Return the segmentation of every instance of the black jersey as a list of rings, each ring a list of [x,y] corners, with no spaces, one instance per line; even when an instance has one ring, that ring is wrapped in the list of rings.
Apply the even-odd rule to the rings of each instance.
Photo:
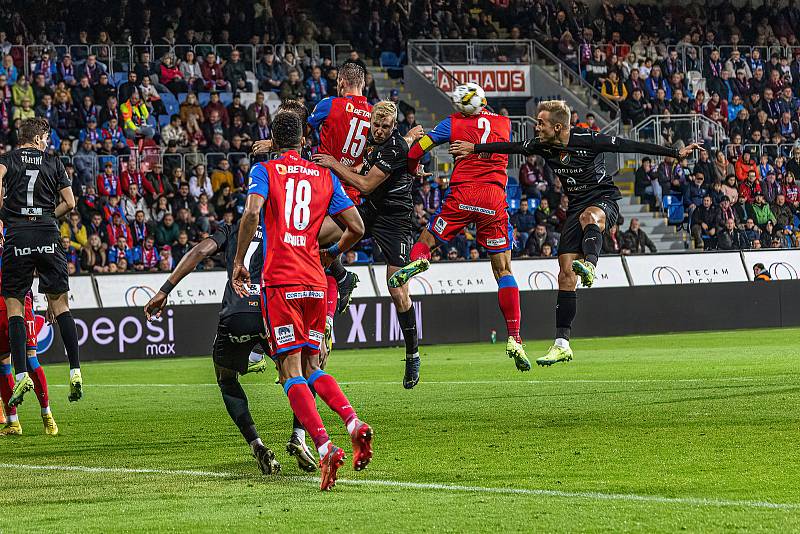
[[[54,210],[61,200],[60,190],[71,186],[71,181],[66,173],[63,163],[56,155],[48,154],[33,148],[20,148],[0,156],[0,163],[7,169],[3,182],[5,190],[2,212],[0,216],[11,228],[20,227],[52,227],[56,225]]]
[[[406,141],[395,128],[390,137],[382,144],[377,144],[370,147],[360,174],[366,175],[373,166],[390,175],[373,192],[365,196],[366,201],[381,214],[413,211],[412,187],[414,178],[407,168],[407,163],[409,147]]]
[[[232,276],[233,266],[237,250],[239,222],[234,225],[222,224],[211,237],[217,244],[219,251],[223,251],[228,275],[220,315],[221,319],[236,313],[249,312],[260,313],[261,283],[261,274],[264,262],[263,249],[263,236],[262,227],[259,225],[245,255],[244,263],[250,274],[249,297],[245,298],[240,297],[234,290],[230,281]]]
[[[662,156],[678,157],[678,150],[656,144],[636,142],[620,137],[606,135],[587,129],[573,127],[570,131],[570,138],[567,146],[558,146],[530,140],[519,143],[492,143],[475,145],[474,152],[479,153],[513,153],[542,156],[555,175],[559,177],[561,184],[569,199],[569,206],[571,210],[584,207],[599,198],[618,200],[622,197],[611,176],[606,173],[603,153],[638,153]]]

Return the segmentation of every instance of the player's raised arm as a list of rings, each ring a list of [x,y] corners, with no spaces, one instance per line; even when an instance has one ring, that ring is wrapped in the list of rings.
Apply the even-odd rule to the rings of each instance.
[[[475,144],[465,141],[454,141],[449,150],[450,154],[456,157],[460,157],[475,153],[488,153],[517,154],[530,155],[539,154],[543,145],[533,141],[519,142],[500,142],[479,144]]]
[[[599,151],[617,153],[634,153],[667,157],[680,158],[690,155],[695,150],[705,151],[699,144],[695,143],[690,144],[679,150],[671,147],[651,143],[635,141],[626,138],[598,133],[593,133],[593,142]]]
[[[389,173],[385,172],[376,166],[371,168],[367,175],[361,175],[352,168],[346,166],[331,156],[326,154],[318,153],[313,156],[313,161],[319,165],[329,169],[343,182],[357,189],[362,193],[367,194],[371,193],[379,185],[388,178]]]
[[[267,169],[261,164],[257,164],[250,170],[250,183],[245,207],[240,222],[237,248],[231,280],[234,289],[238,295],[244,298],[249,295],[245,286],[250,282],[250,275],[244,264],[244,258],[248,248],[258,226],[259,215],[269,192]]]
[[[224,225],[217,230],[214,235],[203,240],[185,254],[155,296],[148,301],[144,308],[144,312],[148,322],[159,317],[167,302],[168,295],[185,277],[196,269],[199,264],[207,258],[217,253],[219,249],[225,245],[230,233],[230,225]]]
[[[408,154],[408,168],[412,173],[416,173],[420,161],[425,154],[436,146],[450,141],[451,131],[451,121],[449,117],[439,123],[429,132],[421,137],[418,142],[411,147]]]

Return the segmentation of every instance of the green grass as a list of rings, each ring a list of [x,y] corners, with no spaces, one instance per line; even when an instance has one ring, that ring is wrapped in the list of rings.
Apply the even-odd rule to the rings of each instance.
[[[329,366],[363,419],[375,427],[375,457],[368,470],[355,474],[347,462],[340,478],[368,482],[359,485],[342,482],[330,493],[322,494],[282,450],[292,425],[288,404],[272,373],[242,378],[264,442],[275,450],[285,469],[279,477],[261,476],[221,402],[209,358],[91,363],[84,366],[85,398],[78,404],[67,404],[66,368],[48,365],[53,410],[62,431],[58,438],[44,437],[32,394],[19,411],[26,435],[0,441],[0,463],[219,472],[232,474],[221,478],[180,474],[34,471],[16,467],[0,469],[0,532],[53,531],[292,531],[482,531],[800,531],[800,428],[800,329],[769,330],[575,340],[576,361],[522,374],[516,371],[499,343],[424,347],[422,381],[412,392],[401,388],[402,349],[333,352]],[[479,487],[545,490],[582,494],[568,496],[371,485],[368,481],[393,481]],[[320,402],[321,412],[334,441],[350,448],[341,422]],[[783,508],[758,507],[738,501],[762,501],[790,505]],[[533,358],[545,352],[545,343],[531,343],[527,348]],[[670,497],[677,501],[637,500],[635,496]],[[116,386],[141,383],[180,384],[184,386]],[[734,502],[701,502],[691,498]]]

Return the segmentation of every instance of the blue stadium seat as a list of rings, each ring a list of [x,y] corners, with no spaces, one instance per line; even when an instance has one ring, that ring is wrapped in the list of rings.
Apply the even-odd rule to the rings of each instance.
[[[220,93],[219,94],[221,103],[226,107],[230,105],[232,103],[233,97],[233,93],[229,92],[222,92]]]
[[[180,105],[181,104],[186,100],[188,93],[178,93],[177,98],[177,99]]]
[[[164,128],[166,126],[170,123],[170,114],[163,114],[158,116],[158,123],[160,128]]]
[[[507,199],[508,209],[510,214],[512,214],[519,210],[520,203],[520,199],[508,197]]]
[[[169,92],[164,93],[159,93],[161,97],[162,102],[164,105],[168,116],[179,113],[179,105],[178,101],[174,95]]]
[[[369,263],[369,256],[363,251],[356,251],[357,259],[356,257],[356,262],[359,263]]]
[[[535,197],[528,199],[527,204],[528,202],[528,208],[530,211],[534,211],[539,207],[540,203],[540,199]]]
[[[667,215],[668,220],[668,224],[675,225],[679,225],[683,223],[684,219],[684,209],[682,199],[676,195],[665,195],[662,200],[662,205]]]
[[[127,72],[117,72],[113,73],[112,83],[113,83],[115,87],[119,87],[121,84],[126,82],[127,80],[127,76],[128,76]]]
[[[201,107],[205,107],[205,106],[210,100],[210,93],[208,92],[202,92],[197,95],[199,104]]]
[[[381,53],[380,60],[380,66],[386,69],[391,78],[396,78],[402,76],[403,70],[402,64],[404,59],[405,54],[401,53],[399,56],[395,53],[386,51]]]

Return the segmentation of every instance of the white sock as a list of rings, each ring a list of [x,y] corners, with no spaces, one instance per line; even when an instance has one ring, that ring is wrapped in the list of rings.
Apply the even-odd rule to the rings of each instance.
[[[419,358],[419,353],[418,351],[413,354],[407,354],[407,359],[410,359]]]
[[[354,417],[351,421],[347,423],[346,427],[349,434],[352,435],[360,421],[357,417]]]
[[[325,457],[325,456],[328,452],[331,445],[331,441],[329,440],[319,447],[318,448],[318,452],[321,459]]]
[[[249,443],[251,448],[254,452],[257,447],[263,447],[263,443],[261,439],[257,438]]]
[[[27,373],[18,373],[15,377],[15,381],[18,382],[19,382],[25,378],[26,375],[27,377]]]
[[[76,373],[77,371],[79,374],[80,370],[79,368],[74,368],[76,369],[70,369],[70,379],[72,379]]]
[[[561,348],[568,349],[570,348],[569,340],[568,340],[564,338],[556,338],[554,344],[559,347]]]
[[[48,405],[47,407],[41,408],[41,415],[45,415],[51,413],[50,407]]]
[[[305,443],[306,437],[306,433],[304,429],[300,428],[294,428],[293,431],[293,435],[298,437],[301,443]]]
[[[16,422],[18,421],[18,415],[16,414],[12,415],[8,415],[7,418],[7,419],[9,423]]]
[[[264,359],[264,355],[254,351],[252,352],[251,352],[248,359],[250,364],[259,362]]]

